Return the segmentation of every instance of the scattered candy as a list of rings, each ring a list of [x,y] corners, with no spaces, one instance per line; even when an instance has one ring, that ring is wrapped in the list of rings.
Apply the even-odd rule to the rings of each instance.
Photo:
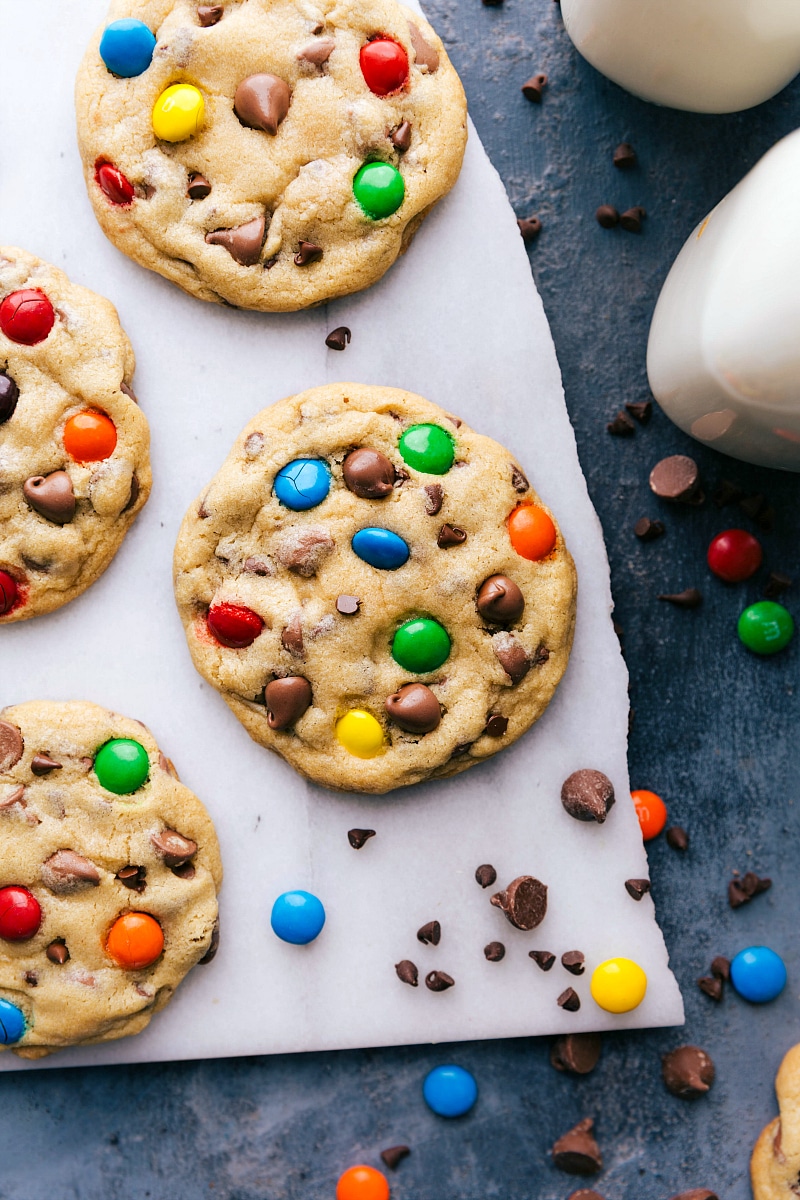
[[[567,813],[575,819],[586,822],[593,821],[599,824],[603,824],[616,800],[612,783],[604,773],[593,769],[582,769],[573,773],[565,780],[561,790],[561,802]]]
[[[551,952],[547,950],[531,950],[528,955],[542,971],[547,972],[552,968],[556,960],[555,955]]]
[[[703,1095],[708,1092],[715,1079],[715,1067],[709,1055],[701,1048],[691,1045],[683,1045],[662,1056],[662,1077],[667,1088],[672,1094],[684,1099],[692,1099]]]
[[[114,452],[117,442],[117,432],[113,421],[104,413],[93,410],[85,410],[70,417],[65,423],[63,435],[64,448],[73,459],[81,464],[105,460]]]
[[[496,883],[497,875],[495,868],[490,864],[482,864],[475,870],[475,878],[479,885],[484,889]]]
[[[386,1165],[392,1169],[395,1169],[401,1161],[411,1153],[410,1147],[406,1145],[402,1144],[385,1149],[380,1152],[380,1156]]]
[[[510,515],[508,521],[509,536],[514,550],[522,557],[531,561],[538,561],[548,556],[553,550],[556,544],[556,531],[553,521],[544,510],[533,504],[521,504]]]
[[[613,165],[620,169],[627,169],[634,166],[637,161],[636,151],[629,143],[623,142],[617,146],[613,153]]]
[[[410,552],[408,545],[398,534],[380,527],[370,527],[357,531],[351,541],[351,546],[356,555],[371,566],[384,570],[397,570],[407,562]]]
[[[730,963],[731,981],[738,994],[752,1003],[765,1003],[774,1000],[783,990],[787,981],[787,972],[783,961],[779,955],[768,947],[756,946],[741,950]]]
[[[756,896],[770,889],[772,880],[768,878],[760,878],[753,872],[748,872],[741,878],[735,878],[728,884],[728,901],[731,908],[736,909],[749,902]]]
[[[552,1065],[556,1070],[583,1075],[589,1074],[596,1066],[602,1053],[602,1042],[601,1035],[597,1033],[574,1033],[559,1037],[551,1048],[550,1059]]]
[[[279,471],[275,479],[274,492],[280,502],[286,507],[294,511],[305,511],[317,506],[327,498],[331,485],[331,475],[327,464],[318,459],[295,459]]]
[[[426,988],[436,993],[445,991],[454,986],[455,982],[453,978],[448,974],[440,970],[434,970],[427,975],[425,979]]]
[[[247,77],[237,87],[234,99],[234,110],[241,123],[247,127],[266,132],[274,136],[288,112],[291,99],[291,90],[288,84],[280,77],[267,73],[261,73]]]
[[[0,305],[0,329],[5,336],[15,343],[31,346],[39,343],[46,339],[55,324],[55,311],[49,299],[41,290],[25,288],[11,293],[5,297]]]
[[[662,536],[665,532],[665,525],[659,520],[654,520],[644,517],[637,520],[634,526],[634,533],[642,542],[650,542],[655,540]]]
[[[399,449],[404,462],[419,472],[437,475],[446,474],[452,467],[455,456],[455,448],[453,439],[449,433],[440,426],[433,424],[419,424],[410,426],[399,439]]]
[[[40,928],[42,917],[41,907],[31,892],[25,887],[13,885],[0,888],[0,938],[6,941],[17,942],[27,941],[34,937]]]
[[[4,423],[10,419],[14,413],[19,397],[19,390],[15,381],[5,372],[0,372],[0,424]]]
[[[113,22],[107,26],[102,36],[99,47],[99,53],[107,69],[113,74],[123,78],[129,78],[141,75],[150,66],[156,43],[156,39],[149,27],[139,20],[132,18],[125,18]]]
[[[764,656],[775,654],[786,647],[794,634],[794,620],[786,608],[774,601],[764,600],[755,603],[744,610],[739,619],[737,629],[740,640],[752,652]]]
[[[261,617],[248,607],[224,602],[211,606],[207,618],[207,627],[216,640],[225,647],[239,649],[249,647],[261,633],[264,623]]]
[[[674,826],[668,829],[665,836],[667,843],[671,848],[684,853],[689,848],[689,837],[686,831],[682,827]]]
[[[595,967],[591,981],[591,994],[598,1006],[611,1013],[620,1014],[631,1011],[639,1006],[644,999],[647,987],[647,976],[638,964],[627,958],[612,958]]]
[[[527,244],[537,239],[542,231],[542,223],[540,219],[534,215],[528,218],[518,218],[517,223],[523,241]]]
[[[181,142],[191,137],[201,129],[204,115],[205,103],[201,92],[195,87],[188,84],[175,84],[164,90],[159,97],[153,109],[152,120],[154,133],[158,139],[170,142]]]
[[[362,709],[352,709],[336,722],[336,736],[338,741],[348,752],[356,757],[367,759],[374,757],[383,751],[386,741],[382,726],[372,714]]]
[[[635,435],[635,426],[633,420],[624,410],[620,410],[611,422],[606,425],[607,432],[613,436],[628,437]]]
[[[16,1043],[23,1037],[26,1029],[26,1022],[23,1012],[14,1004],[0,997],[0,1045],[10,1045]]]
[[[524,97],[528,100],[535,103],[541,103],[544,90],[548,82],[548,78],[546,74],[542,73],[538,73],[521,85],[521,90]]]
[[[15,579],[6,571],[0,570],[0,616],[8,615],[17,605],[20,599],[19,587]]]
[[[394,659],[403,669],[416,674],[426,674],[439,668],[447,659],[451,650],[451,639],[442,625],[430,618],[416,618],[401,625],[395,633],[392,643],[391,652]]]
[[[571,951],[564,953],[561,957],[561,963],[564,968],[572,974],[578,976],[582,975],[585,970],[585,955],[579,951]]]
[[[652,401],[641,401],[639,402],[626,402],[625,409],[641,424],[645,425],[649,423],[652,415]]]
[[[426,1077],[423,1086],[423,1096],[430,1109],[438,1115],[449,1118],[461,1117],[471,1110],[477,1099],[478,1092],[476,1080],[467,1070],[455,1065],[444,1065],[433,1069]]]
[[[644,789],[639,789],[631,792],[631,796],[634,804],[641,829],[643,840],[648,841],[659,835],[665,827],[667,819],[667,809],[662,799],[654,792]]]
[[[105,743],[96,754],[94,762],[94,771],[101,786],[118,795],[128,795],[139,789],[147,780],[150,768],[148,752],[138,741],[127,738],[115,738]]]
[[[366,43],[360,50],[360,66],[366,83],[371,92],[379,96],[386,96],[398,90],[404,86],[408,78],[409,67],[407,54],[401,45],[388,37],[378,37]]]
[[[750,578],[760,568],[763,556],[761,544],[752,534],[740,529],[729,529],[717,535],[708,546],[707,559],[709,567],[716,576],[728,583],[738,583]]]
[[[367,216],[376,221],[390,216],[398,210],[402,204],[405,196],[405,183],[399,170],[390,163],[370,162],[363,165],[356,174],[353,181],[353,191],[355,199]]]
[[[342,1174],[338,1181],[336,1191],[336,1200],[389,1200],[390,1192],[388,1181],[380,1171],[368,1166],[360,1165],[350,1168]]]
[[[395,969],[397,976],[401,981],[413,987],[417,988],[419,974],[417,966],[410,960],[403,960],[395,965]]]
[[[160,957],[164,947],[164,936],[160,924],[150,915],[143,912],[128,912],[118,917],[110,929],[106,943],[106,949],[110,957],[120,966],[127,970],[141,970],[151,965]]]
[[[376,831],[371,829],[354,828],[348,831],[347,835],[350,846],[356,850],[360,850],[370,838],[376,836]]]
[[[554,1166],[567,1173],[578,1175],[591,1175],[601,1170],[603,1165],[602,1155],[598,1144],[593,1135],[594,1122],[593,1118],[585,1118],[554,1143],[552,1153]]]
[[[505,955],[505,946],[500,941],[492,941],[484,947],[484,955],[488,962],[501,962]]]
[[[515,928],[528,932],[542,923],[547,911],[547,886],[532,876],[521,876],[512,881],[506,889],[492,896],[489,902],[504,913],[507,919]]]
[[[326,915],[322,902],[314,895],[302,890],[285,892],[275,900],[271,915],[271,927],[278,938],[293,945],[305,945],[315,940],[321,932],[325,923]]]
[[[123,172],[112,163],[102,159],[98,159],[95,165],[95,182],[110,202],[118,206],[124,207],[131,204],[135,195],[135,189]]]

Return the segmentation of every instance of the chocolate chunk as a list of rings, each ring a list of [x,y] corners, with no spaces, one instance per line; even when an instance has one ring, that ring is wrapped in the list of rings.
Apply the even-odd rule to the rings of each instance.
[[[780,572],[772,571],[769,575],[763,593],[766,598],[774,600],[778,598],[792,587],[793,581],[790,577]]]
[[[548,78],[546,74],[542,73],[538,73],[526,81],[521,87],[522,94],[528,100],[535,103],[541,103],[544,90],[548,82]]]
[[[72,482],[68,474],[63,471],[56,471],[47,476],[32,476],[23,483],[23,494],[31,508],[52,523],[62,526],[70,522],[75,515],[76,505]]]
[[[264,700],[267,710],[269,727],[274,730],[281,731],[293,726],[304,714],[312,703],[312,689],[310,683],[303,676],[289,676],[271,681],[264,689]]]
[[[70,849],[63,849],[56,852],[43,862],[40,871],[42,880],[47,888],[57,894],[70,894],[85,886],[98,886],[101,878],[100,873],[94,863],[85,857]]]
[[[376,836],[376,831],[371,829],[353,828],[348,831],[347,835],[350,846],[356,850],[360,850],[370,838]]]
[[[534,950],[529,952],[529,956],[541,970],[547,972],[552,968],[556,960],[555,956],[552,952],[545,950]]]
[[[579,951],[572,951],[564,953],[561,957],[561,963],[564,968],[572,974],[578,976],[582,975],[585,970],[585,955]]]
[[[390,132],[390,140],[395,148],[399,153],[404,153],[409,149],[411,142],[412,130],[412,126],[408,121],[404,121]]]
[[[633,147],[628,142],[623,142],[617,146],[613,153],[613,165],[620,169],[627,169],[633,167],[637,161],[637,156]]]
[[[508,718],[500,714],[490,714],[483,732],[488,736],[495,738],[503,737],[507,731],[509,722]]]
[[[618,225],[620,220],[620,216],[618,211],[613,205],[603,204],[598,207],[596,211],[596,219],[601,226],[606,229],[612,228]]]
[[[130,890],[140,893],[144,891],[146,887],[146,867],[138,865],[127,865],[116,872],[116,879]]]
[[[529,481],[520,468],[512,463],[511,468],[512,473],[511,480],[512,486],[515,492],[519,494],[523,494],[529,490],[530,486]]]
[[[414,51],[417,67],[426,67],[430,73],[436,72],[439,65],[439,55],[435,49],[426,39],[417,25],[409,20],[409,36]]]
[[[640,206],[636,206],[623,212],[620,216],[620,225],[624,230],[634,233],[641,233],[643,221],[647,215],[645,209]]]
[[[768,890],[771,886],[771,878],[760,878],[753,872],[748,872],[740,879],[735,878],[728,884],[728,900],[730,907],[735,909],[747,903],[756,896]]]
[[[70,958],[70,954],[66,945],[63,939],[56,939],[48,945],[45,952],[47,959],[56,965],[64,965]]]
[[[711,967],[712,976],[718,979],[726,981],[730,979],[730,962],[725,956],[717,956],[712,960]]]
[[[24,744],[20,729],[6,721],[0,719],[0,775],[7,772],[21,759],[24,749]]]
[[[583,1075],[589,1074],[596,1066],[600,1058],[602,1050],[602,1042],[601,1035],[597,1033],[574,1033],[559,1037],[551,1047],[550,1058],[551,1064],[558,1070]]]
[[[715,1079],[715,1070],[713,1062],[707,1053],[700,1048],[692,1045],[683,1045],[662,1056],[662,1077],[667,1088],[672,1094],[685,1099],[696,1098],[708,1092]]]
[[[385,1165],[391,1169],[395,1169],[401,1161],[411,1153],[410,1148],[406,1145],[403,1144],[390,1147],[380,1152],[380,1156]]]
[[[280,77],[267,73],[260,73],[249,76],[240,82],[236,89],[234,99],[234,111],[241,123],[247,127],[263,131],[274,136],[288,112],[291,98],[291,91],[288,84]]]
[[[624,437],[633,436],[635,433],[635,426],[633,421],[629,415],[621,409],[611,422],[606,425],[607,430],[611,435]]]
[[[338,612],[343,615],[354,615],[358,613],[360,608],[360,601],[357,597],[341,594],[337,597],[336,606]]]
[[[592,1118],[585,1118],[554,1143],[552,1151],[554,1165],[559,1169],[569,1174],[584,1175],[596,1174],[602,1169],[603,1161],[600,1149],[593,1135],[594,1122]]]
[[[418,987],[418,970],[415,964],[409,960],[403,960],[395,965],[395,970],[398,977],[401,981],[414,987]]]
[[[629,879],[625,881],[625,887],[627,892],[634,900],[639,901],[651,890],[651,883],[649,879]]]
[[[438,534],[437,541],[438,548],[447,548],[465,543],[467,539],[467,533],[459,527],[446,523],[441,528]]]
[[[723,993],[723,984],[721,979],[710,976],[698,978],[697,983],[701,991],[713,1000],[717,1002],[721,1001]]]
[[[650,421],[652,414],[652,401],[644,401],[642,402],[625,403],[625,410],[641,424],[646,425]]]
[[[662,536],[665,532],[665,526],[661,521],[643,517],[638,520],[634,527],[634,533],[642,542],[650,542],[655,540]]]
[[[615,802],[615,793],[610,779],[603,773],[597,770],[588,768],[576,771],[565,780],[561,790],[561,801],[564,808],[571,817],[584,822],[594,821],[600,825],[604,822]]]
[[[321,527],[295,526],[286,532],[276,546],[275,555],[281,565],[304,578],[310,578],[315,575],[323,563],[333,551],[335,546],[334,540],[326,528]]]
[[[305,266],[318,261],[323,257],[323,248],[317,244],[306,240],[300,240],[298,250],[294,257],[294,263],[298,266]]]
[[[531,217],[518,219],[517,222],[523,241],[527,244],[537,239],[541,232],[542,228],[542,222],[536,215]]]
[[[306,61],[315,66],[322,66],[329,58],[335,47],[335,40],[328,38],[320,38],[308,44],[297,53],[296,59]]]
[[[208,949],[203,957],[199,960],[198,965],[206,965],[214,959],[218,951],[220,942],[220,920],[217,916],[212,930],[210,943]]]
[[[527,674],[531,667],[531,663],[527,653],[519,641],[511,633],[497,633],[492,639],[495,656],[514,685],[518,684]]]
[[[679,1194],[671,1198],[671,1200],[718,1200],[717,1194],[709,1189],[701,1188],[697,1189],[692,1189]]]
[[[505,957],[505,946],[500,941],[492,941],[484,947],[484,955],[488,962],[499,962]]]
[[[507,576],[498,574],[488,577],[481,585],[477,593],[476,604],[479,614],[485,620],[494,624],[508,624],[516,622],[521,618],[525,605],[523,594],[517,584]]]
[[[685,609],[697,609],[702,603],[702,593],[696,588],[688,588],[679,593],[665,594],[659,594],[658,599],[672,604],[677,607]]]
[[[166,828],[156,834],[151,835],[150,841],[157,854],[162,858],[166,866],[172,868],[179,867],[185,864],[196,854],[198,847],[196,841],[181,834],[173,829]]]
[[[3,370],[0,374],[0,424],[6,423],[14,413],[19,396],[19,390],[15,381]]]
[[[557,1004],[562,1008],[570,1012],[577,1012],[580,1008],[580,998],[573,988],[569,987],[558,997]]]
[[[206,234],[205,239],[207,244],[223,246],[237,263],[244,266],[252,266],[258,262],[266,231],[266,221],[263,215],[232,228],[215,230]]]
[[[396,477],[395,468],[386,455],[379,451],[368,448],[360,448],[350,452],[344,460],[342,468],[345,482],[349,490],[361,498],[370,499],[383,499],[391,493]]]
[[[483,864],[476,869],[475,874],[475,878],[479,885],[484,889],[494,884],[497,878],[497,874],[494,868],[491,864]]]
[[[211,191],[211,185],[207,179],[201,174],[193,171],[188,177],[187,196],[193,200],[201,200],[207,197]]]
[[[660,498],[668,501],[694,504],[699,502],[700,494],[700,475],[696,462],[686,455],[672,455],[660,460],[652,469],[649,476],[649,485],[654,494]]]
[[[423,925],[417,932],[417,940],[424,944],[438,945],[441,939],[441,925],[436,919]]]
[[[526,931],[530,931],[539,925],[545,917],[547,909],[547,886],[531,876],[521,876],[512,881],[505,890],[491,896],[491,903],[503,911],[507,919],[515,928]]]
[[[425,981],[426,987],[430,990],[436,992],[441,992],[447,990],[454,985],[455,981],[450,975],[442,971],[436,970],[431,972],[426,976]]]
[[[222,5],[200,5],[197,9],[198,20],[201,26],[205,28],[216,25],[222,18],[224,9]]]
[[[39,753],[32,758],[31,765],[31,770],[34,775],[38,776],[42,776],[47,774],[54,770],[58,770],[62,769],[62,764],[57,762],[48,755],[44,753]]]
[[[284,628],[281,634],[281,644],[293,657],[304,658],[304,641],[300,613],[296,612],[291,618],[288,625]]]
[[[328,348],[337,351],[344,351],[351,340],[351,330],[346,326],[340,326],[329,333],[324,342]]]
[[[405,731],[420,734],[428,733],[437,728],[441,720],[441,709],[438,699],[429,687],[416,683],[410,683],[403,686],[395,693],[385,700],[385,709],[391,720]]]
[[[682,827],[674,826],[666,830],[665,837],[668,845],[673,849],[684,852],[689,848],[689,838],[688,834]]]

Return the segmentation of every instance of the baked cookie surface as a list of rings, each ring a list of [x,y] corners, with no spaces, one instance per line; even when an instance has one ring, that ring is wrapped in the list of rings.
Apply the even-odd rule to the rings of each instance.
[[[69,281],[62,271],[15,247],[0,248],[0,623],[8,623],[50,612],[78,596],[106,570],[132,522],[148,498],[151,485],[148,424],[129,389],[136,361],[111,302]]]
[[[391,388],[337,384],[311,390],[264,409],[243,431],[219,473],[184,519],[175,550],[175,596],[196,668],[218,691],[255,740],[277,752],[305,776],[334,789],[379,793],[422,780],[456,774],[513,742],[544,712],[567,666],[575,619],[576,575],[561,533],[507,450],[418,396]]]
[[[751,1161],[751,1178],[754,1200],[793,1200],[800,1190],[800,1044],[787,1051],[778,1072],[775,1085],[780,1113],[762,1132],[755,1146]]]
[[[466,104],[462,86],[436,34],[424,19],[390,0],[235,0],[201,6],[186,0],[114,0],[106,26],[91,41],[78,76],[76,94],[79,143],[90,200],[104,232],[124,253],[200,298],[263,311],[296,310],[365,288],[380,278],[405,249],[426,212],[453,186],[461,166],[466,140]]]
[[[2,710],[0,722],[0,1048],[9,1047],[22,1057],[35,1058],[67,1046],[107,1041],[140,1032],[166,1003],[187,972],[204,958],[209,962],[217,946],[217,894],[223,873],[213,824],[200,801],[180,782],[148,730],[139,723],[86,702],[30,702]]]

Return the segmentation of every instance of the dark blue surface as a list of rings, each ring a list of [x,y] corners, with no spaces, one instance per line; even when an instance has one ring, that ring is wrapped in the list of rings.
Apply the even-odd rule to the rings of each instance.
[[[695,455],[711,488],[721,476],[769,497],[777,513],[774,533],[763,535],[766,565],[800,579],[799,478],[743,466],[693,444],[659,413],[631,439],[613,439],[604,427],[624,402],[646,399],[645,348],[650,315],[668,266],[693,226],[776,140],[800,122],[800,84],[752,112],[726,117],[700,117],[653,108],[628,96],[582,62],[570,45],[552,0],[507,0],[502,8],[485,8],[476,0],[435,0],[428,7],[465,81],[473,118],[521,216],[539,213],[545,229],[530,255],[555,338],[584,470],[607,537],[635,711],[630,750],[632,785],[657,789],[692,839],[686,855],[669,849],[663,838],[649,844],[654,896],[687,1007],[686,1030],[609,1037],[597,1071],[583,1079],[558,1074],[549,1066],[547,1042],[535,1040],[0,1077],[0,1199],[7,1200],[99,1200],[108,1196],[165,1200],[332,1200],[339,1171],[360,1160],[379,1165],[380,1148],[407,1141],[413,1152],[391,1176],[393,1200],[563,1200],[581,1183],[554,1170],[548,1156],[553,1140],[583,1116],[593,1115],[606,1166],[594,1185],[609,1200],[661,1200],[689,1187],[713,1186],[725,1200],[746,1200],[748,1153],[757,1134],[774,1112],[773,1079],[783,1052],[800,1037],[798,702],[798,643],[769,661],[751,656],[735,637],[738,612],[760,596],[766,570],[746,584],[728,587],[708,575],[704,554],[712,535],[731,525],[755,526],[735,508],[667,509],[650,495],[646,480],[652,464],[671,451]],[[715,956],[758,944],[771,945],[786,961],[790,983],[775,1003],[751,1007],[730,990],[718,1007],[694,986]],[[717,1081],[708,1097],[691,1103],[669,1096],[660,1079],[660,1054],[686,1040],[706,1048],[717,1064]],[[475,1073],[481,1094],[473,1112],[456,1122],[437,1119],[422,1102],[421,1084],[431,1066],[458,1062]],[[601,203],[643,204],[649,214],[641,237],[599,229],[593,211]],[[725,900],[733,869],[772,876],[773,889],[734,913]],[[658,592],[700,587],[706,600],[698,611],[680,611],[655,600]],[[631,527],[642,514],[664,519],[668,534],[649,546],[636,541]],[[551,78],[541,107],[524,101],[518,85],[541,69]],[[641,165],[626,174],[611,166],[613,147],[630,139]],[[785,598],[797,617],[799,588]]]

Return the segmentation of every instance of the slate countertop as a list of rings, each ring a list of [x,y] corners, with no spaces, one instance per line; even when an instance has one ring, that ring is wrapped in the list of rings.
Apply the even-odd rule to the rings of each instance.
[[[0,1200],[141,1200],[332,1200],[339,1171],[357,1161],[373,1162],[384,1146],[407,1141],[414,1153],[391,1174],[393,1200],[559,1200],[584,1183],[553,1169],[548,1155],[553,1140],[583,1116],[594,1115],[606,1166],[593,1185],[609,1200],[662,1200],[691,1187],[711,1187],[727,1200],[747,1200],[749,1152],[760,1129],[775,1113],[773,1078],[783,1054],[800,1036],[800,881],[795,848],[800,830],[798,644],[772,660],[756,660],[737,643],[734,625],[742,607],[760,597],[768,567],[800,580],[800,477],[738,464],[692,442],[659,413],[631,439],[609,437],[605,425],[624,403],[648,399],[644,349],[652,310],[667,269],[691,229],[774,142],[800,124],[800,79],[765,106],[734,116],[697,116],[646,106],[598,75],[573,50],[552,0],[506,0],[501,8],[484,7],[479,0],[429,0],[428,10],[465,82],[472,118],[520,216],[539,215],[545,228],[529,254],[556,344],[583,468],[605,532],[635,711],[630,744],[631,786],[656,789],[692,840],[685,855],[669,849],[662,837],[649,848],[657,911],[688,1008],[686,1029],[607,1037],[600,1066],[586,1079],[560,1075],[549,1066],[547,1041],[537,1040],[0,1076]],[[708,574],[704,553],[713,534],[734,525],[759,532],[738,508],[666,509],[647,489],[648,471],[663,455],[688,452],[699,462],[709,492],[724,477],[775,506],[774,531],[761,534],[767,567],[751,582],[728,589]],[[772,945],[786,960],[790,983],[777,1003],[754,1009],[729,991],[718,1006],[694,985],[716,954],[731,955],[751,943]],[[425,1072],[443,1061],[456,1061],[475,1072],[480,1102],[464,1120],[445,1123],[426,1111],[419,1092]],[[710,1095],[695,1103],[669,1096],[660,1080],[660,1054],[684,1041],[701,1045],[714,1058],[718,1076]],[[641,236],[600,229],[593,214],[600,203],[644,206],[648,215]],[[772,877],[773,889],[737,912],[728,907],[725,889],[734,869]],[[689,613],[658,602],[655,596],[691,586],[702,589],[704,606]],[[649,546],[637,542],[632,527],[641,515],[664,519],[668,534]],[[538,70],[551,77],[541,106],[525,101],[518,86]],[[612,149],[624,139],[636,146],[640,165],[625,173],[612,167]],[[785,601],[800,618],[800,582]]]

